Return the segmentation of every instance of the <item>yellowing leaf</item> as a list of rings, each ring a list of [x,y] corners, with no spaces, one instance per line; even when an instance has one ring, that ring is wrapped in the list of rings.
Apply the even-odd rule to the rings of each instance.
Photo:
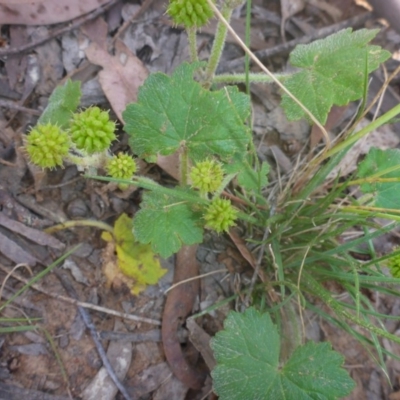
[[[114,228],[114,238],[107,232],[103,233],[102,238],[107,241],[115,241],[116,247],[118,267],[125,276],[133,279],[134,283],[130,291],[136,295],[145,289],[147,284],[156,284],[159,280],[168,270],[162,268],[158,258],[153,252],[150,245],[141,244],[136,241],[132,232],[133,222],[126,214],[122,214],[115,223]]]

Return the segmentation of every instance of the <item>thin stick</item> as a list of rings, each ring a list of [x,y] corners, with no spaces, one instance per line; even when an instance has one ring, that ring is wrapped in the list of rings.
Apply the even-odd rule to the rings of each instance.
[[[38,110],[36,110],[22,106],[15,102],[7,100],[1,99],[0,100],[0,106],[8,109],[13,110],[25,112],[25,113],[34,115],[39,116],[43,113],[42,112]]]
[[[69,297],[54,293],[49,292],[36,283],[30,286],[36,290],[48,296],[53,298],[76,306],[80,306],[89,309],[118,317],[135,321],[142,322],[154,325],[161,326],[161,321],[129,314],[123,313],[103,307],[99,306],[93,304],[80,301]],[[25,284],[28,284],[28,280],[14,273],[12,276],[14,278]],[[0,263],[0,270],[8,274],[11,271]]]
[[[164,295],[165,294],[175,288],[185,283],[211,275],[223,272],[228,272],[226,268],[217,270],[190,278],[186,279],[176,283],[177,284],[171,285],[168,289],[164,291]]]
[[[21,267],[25,267],[29,272],[31,276],[33,275],[32,271],[29,265],[25,263],[19,263],[13,267],[11,271],[8,271],[8,272],[5,278],[4,278],[0,288],[0,301],[3,296],[3,291],[6,284],[8,280],[14,273],[17,269]]]

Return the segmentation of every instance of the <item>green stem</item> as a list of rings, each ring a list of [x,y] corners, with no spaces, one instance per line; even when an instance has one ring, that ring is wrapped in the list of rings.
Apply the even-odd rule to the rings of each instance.
[[[380,218],[389,220],[400,221],[400,216],[395,215],[393,214],[389,214],[386,212],[374,212],[372,208],[372,210],[364,208],[365,209],[363,209],[359,207],[345,206],[346,207],[341,207],[341,211],[348,212],[364,216],[367,218],[372,217],[376,218]],[[398,213],[398,210],[394,210],[397,211]]]
[[[346,185],[347,186],[365,183],[383,183],[398,182],[400,181],[400,177],[386,178],[379,178],[382,176],[393,172],[397,172],[400,168],[400,165],[397,165],[381,170],[374,174],[366,178],[362,178],[347,182]]]
[[[224,46],[227,33],[227,27],[219,20],[217,25],[217,29],[208,63],[206,68],[205,79],[205,87],[209,88],[213,79],[216,70],[218,66],[219,62]],[[233,9],[224,5],[221,12],[222,16],[229,22],[231,18]]]
[[[246,213],[242,212],[238,212],[238,218],[253,225],[261,226],[260,225],[260,220],[255,218],[251,216]]]
[[[246,9],[246,20],[245,39],[245,43],[248,48],[250,48],[251,44],[251,0],[247,0]],[[249,53],[245,53],[245,74],[246,94],[250,96],[250,72],[249,74],[250,66],[250,58],[248,54]]]
[[[186,186],[188,182],[188,174],[189,162],[188,151],[187,147],[185,147],[180,155],[180,186]]]
[[[246,74],[242,73],[236,74],[227,74],[215,75],[212,80],[213,83],[224,83],[228,84],[241,83],[246,83]],[[266,83],[270,83],[274,82],[272,78],[268,76],[263,73],[249,73],[249,82]],[[281,81],[283,81],[291,76],[287,74],[276,74],[275,77]]]
[[[108,231],[112,234],[114,232],[113,227],[101,221],[91,220],[75,220],[73,221],[65,221],[65,222],[45,229],[45,232],[50,234],[61,230],[79,226],[88,226],[95,227],[102,230]]]
[[[304,272],[302,278],[302,284],[305,289],[315,296],[317,296],[331,308],[337,315],[350,321],[360,326],[373,333],[386,338],[400,344],[400,337],[399,337],[379,328],[371,323],[358,318],[354,315],[349,312],[334,299],[329,291],[323,288],[324,287],[309,274]]]
[[[395,117],[400,113],[400,103],[380,117],[375,120],[359,131],[351,136],[343,142],[337,145],[320,156],[322,157],[318,159],[318,163],[319,162],[332,156],[338,153],[342,150],[346,149],[346,147],[350,146],[372,131],[376,130],[381,126],[387,123]]]
[[[82,153],[79,155],[75,155],[70,153],[64,158],[68,161],[74,164],[79,167],[82,167],[86,169],[91,167],[96,169],[103,168],[106,164],[110,156],[107,150],[101,153],[97,153],[90,155],[86,155]]]
[[[187,201],[191,203],[198,204],[208,205],[210,200],[201,198],[196,192],[183,191],[162,186],[158,184],[152,180],[148,178],[139,176],[135,176],[130,180],[99,176],[85,175],[85,177],[109,182],[115,182],[121,184],[135,185],[144,189],[151,190],[157,193],[166,195],[180,199],[183,201]]]
[[[373,177],[363,178],[347,182],[346,186],[356,185],[360,185],[364,183],[393,183],[400,182],[400,177],[392,178],[381,178],[374,176]]]
[[[187,33],[188,37],[189,45],[190,58],[192,63],[197,62],[199,61],[197,51],[197,29],[194,25],[193,27],[186,28]]]

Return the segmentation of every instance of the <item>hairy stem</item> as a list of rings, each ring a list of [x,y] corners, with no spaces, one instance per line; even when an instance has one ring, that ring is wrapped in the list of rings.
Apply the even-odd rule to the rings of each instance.
[[[227,33],[227,28],[225,24],[219,20],[217,25],[217,29],[212,48],[210,56],[206,70],[205,79],[205,87],[209,88],[210,86],[216,70],[218,66],[219,62],[224,46]],[[233,11],[230,7],[224,6],[221,12],[225,20],[229,22]]]
[[[224,83],[228,84],[241,83],[246,83],[246,73],[239,73],[237,74],[227,74],[215,75],[212,79],[212,83]],[[262,73],[249,73],[249,82],[270,83],[274,82],[272,78]],[[285,74],[276,74],[275,77],[281,81],[283,81],[291,75]]]
[[[185,146],[180,156],[180,185],[182,186],[186,186],[188,182],[188,173],[189,163],[188,150]]]
[[[197,37],[196,30],[197,30],[195,26],[186,29],[188,36],[189,46],[190,58],[192,63],[200,61],[198,60],[197,47]]]

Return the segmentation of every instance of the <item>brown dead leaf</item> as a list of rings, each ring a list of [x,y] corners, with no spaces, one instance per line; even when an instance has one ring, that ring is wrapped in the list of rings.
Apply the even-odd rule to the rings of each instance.
[[[192,318],[187,318],[186,325],[189,331],[189,339],[200,353],[211,372],[215,368],[216,363],[210,344],[211,336],[205,332],[203,328],[198,325],[196,321]]]
[[[116,55],[112,56],[107,52],[99,47],[97,44],[93,43],[86,49],[86,55],[91,63],[102,66],[103,70],[99,74],[99,80],[105,94],[118,118],[122,121],[122,113],[125,109],[128,103],[137,101],[138,88],[141,86],[148,75],[148,71],[142,62],[127,48],[123,42],[118,40],[116,43]]]
[[[18,82],[22,80],[25,74],[26,69],[27,65],[27,54],[19,54],[12,56],[8,57],[5,61],[5,68],[7,72],[7,76],[9,81],[10,88],[14,90]],[[10,29],[10,47],[18,47],[26,44],[28,40],[27,28],[23,26],[11,26]]]
[[[257,263],[257,261],[253,254],[248,248],[243,238],[239,236],[239,235],[235,229],[230,229],[229,233],[228,231],[229,236],[245,260],[250,264],[253,269],[256,269]],[[262,282],[267,282],[267,279],[263,271],[260,268],[258,275]]]
[[[328,14],[332,18],[334,22],[338,22],[342,16],[342,12],[339,7],[326,1],[322,0],[307,0],[309,4],[310,4],[324,12]]]
[[[90,12],[102,5],[107,3],[111,0],[87,0],[83,1],[79,0],[58,1],[50,0],[0,0],[0,24],[15,25],[45,25],[54,24],[71,20],[77,17]]]
[[[325,123],[324,127],[326,131],[329,131],[336,127],[343,119],[344,114],[348,107],[349,106],[336,106],[334,105],[329,112],[326,123]],[[311,131],[310,136],[310,148],[312,152],[323,138],[324,136],[321,130],[318,126],[314,124]],[[311,159],[311,154],[310,157]]]
[[[116,245],[112,242],[108,242],[106,246],[102,252],[102,262],[103,272],[106,278],[106,288],[112,288],[115,292],[119,292],[123,290],[125,286],[130,287],[134,285],[135,281],[132,279],[124,275],[118,265],[116,254]]]
[[[158,155],[157,160],[157,165],[170,175],[172,177],[178,181],[180,180],[179,159],[179,154],[175,153],[174,154],[166,156],[160,155]]]
[[[199,290],[199,280],[195,279],[179,285],[169,292],[164,309],[162,324],[162,339],[166,358],[175,376],[188,387],[195,389],[200,389],[206,377],[187,362],[180,343],[178,335],[178,329],[185,319],[192,311],[193,306]],[[196,258],[197,245],[183,246],[177,254],[173,283],[178,283],[197,276],[199,267]]]
[[[305,0],[282,0],[280,1],[281,5],[281,35],[284,40],[285,37],[285,24],[288,19],[302,10],[305,6]]]
[[[96,43],[103,49],[107,49],[107,42],[108,26],[104,19],[100,17],[89,21],[83,25],[81,29],[84,33],[92,42]]]

